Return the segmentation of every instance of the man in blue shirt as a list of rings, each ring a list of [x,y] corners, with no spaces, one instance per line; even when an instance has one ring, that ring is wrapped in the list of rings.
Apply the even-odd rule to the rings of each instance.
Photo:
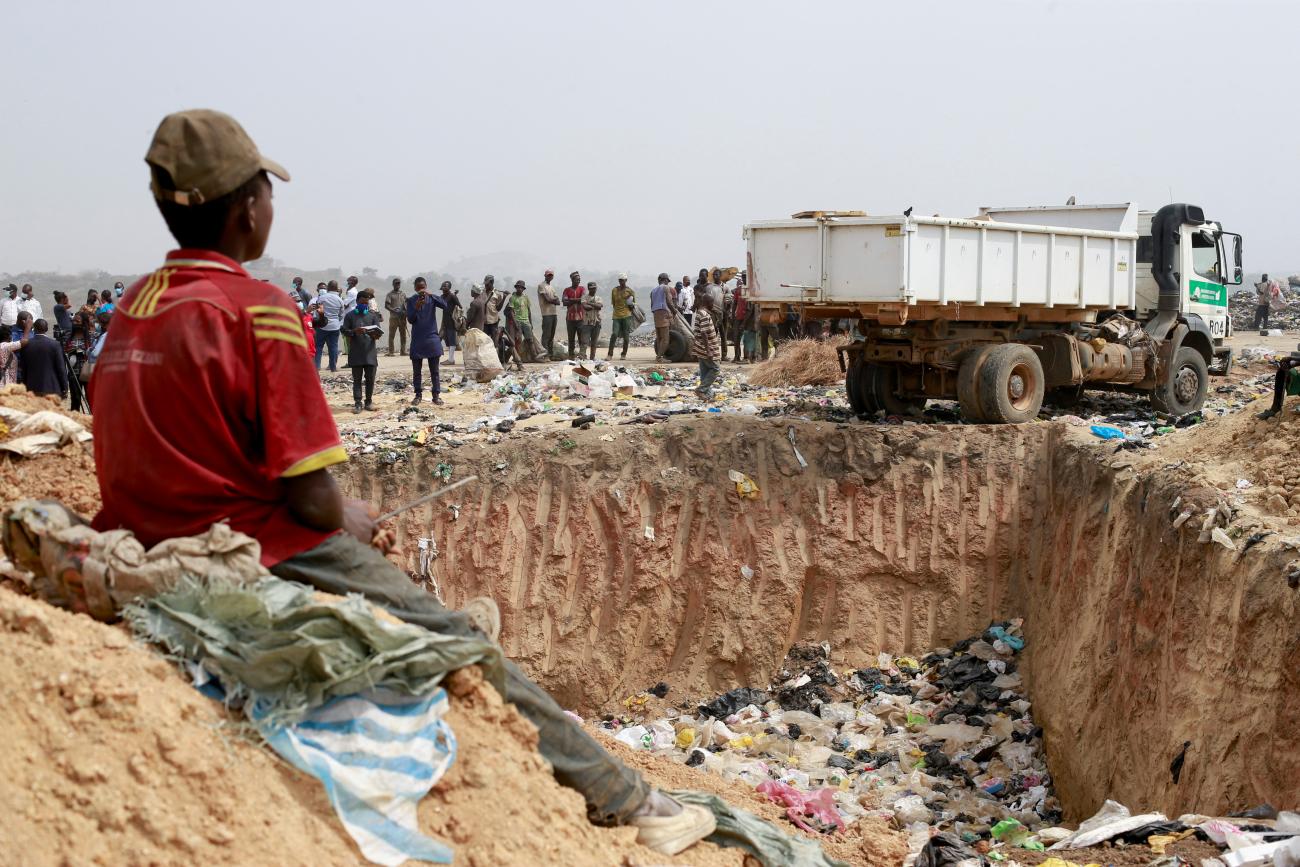
[[[312,307],[313,317],[318,313],[324,316],[324,323],[315,328],[315,367],[319,372],[323,351],[328,344],[329,356],[329,372],[336,372],[339,353],[339,338],[343,315],[343,302],[337,291],[337,284],[332,282],[330,287],[318,296]]]
[[[672,318],[676,309],[676,304],[670,278],[667,273],[659,273],[657,285],[651,291],[651,308],[656,334],[655,346],[656,362],[662,362],[668,347],[668,338]]]
[[[447,311],[448,305],[444,299],[430,294],[424,277],[416,277],[414,284],[416,294],[407,300],[406,313],[411,331],[410,357],[412,365],[415,397],[411,405],[420,405],[423,395],[422,368],[426,359],[429,367],[432,403],[441,407],[439,362],[443,352],[437,317],[437,309]]]

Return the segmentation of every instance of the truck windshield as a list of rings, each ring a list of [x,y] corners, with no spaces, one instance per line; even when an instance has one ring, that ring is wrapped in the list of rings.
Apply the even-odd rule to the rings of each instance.
[[[1222,282],[1218,246],[1214,237],[1211,233],[1202,231],[1192,233],[1192,249],[1193,267],[1197,274],[1204,278],[1218,282]]]

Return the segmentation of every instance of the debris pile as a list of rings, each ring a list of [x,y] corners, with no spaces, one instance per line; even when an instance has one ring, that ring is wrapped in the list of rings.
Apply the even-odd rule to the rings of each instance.
[[[1269,319],[1269,328],[1280,332],[1300,330],[1300,286],[1292,285],[1282,285],[1280,298],[1271,307]],[[1245,284],[1229,298],[1229,311],[1232,317],[1235,330],[1240,333],[1250,331],[1254,319],[1256,307],[1256,291],[1253,285]]]
[[[840,366],[836,346],[826,341],[805,338],[784,342],[777,347],[775,355],[770,359],[757,365],[748,375],[747,382],[753,386],[825,386],[844,382],[845,375]]]
[[[1024,646],[1019,619],[991,625],[984,633],[918,658],[880,654],[874,666],[837,673],[830,665],[827,645],[799,644],[792,648],[781,670],[765,690],[741,688],[654,719],[647,711],[649,696],[634,696],[625,703],[629,714],[608,718],[600,726],[618,741],[749,785],[785,807],[792,823],[831,834],[867,815],[887,817],[907,832],[916,853],[936,830],[950,831],[967,844],[994,837],[998,828],[1023,827],[1027,833],[1057,824],[1061,816],[1043,754],[1041,729],[1034,722],[1017,667],[1017,655]]]
[[[505,372],[482,385],[454,371],[444,371],[442,382],[444,406],[396,404],[392,399],[379,398],[380,411],[362,416],[343,415],[338,418],[341,440],[350,455],[375,455],[381,463],[394,464],[406,459],[413,448],[456,448],[474,440],[494,444],[505,438],[538,432],[538,424],[574,426],[652,423],[683,413],[737,414],[766,417],[782,416],[846,422],[851,416],[842,388],[809,386],[766,388],[746,384],[738,372],[728,371],[719,379],[710,402],[700,401],[693,392],[698,380],[693,370],[670,367],[635,368],[602,361],[588,362],[566,361],[544,366],[530,366],[522,372]],[[321,381],[335,405],[351,405],[351,380],[344,375],[325,375]],[[389,375],[377,384],[378,395],[410,395],[409,379]],[[515,427],[532,418],[531,430]]]
[[[91,435],[93,421],[90,416],[67,412],[52,399],[31,394],[21,385],[0,386],[0,475],[0,503],[24,498],[39,499],[56,498],[85,517],[93,517],[99,510],[101,501],[95,476]],[[28,431],[25,426],[39,425]]]

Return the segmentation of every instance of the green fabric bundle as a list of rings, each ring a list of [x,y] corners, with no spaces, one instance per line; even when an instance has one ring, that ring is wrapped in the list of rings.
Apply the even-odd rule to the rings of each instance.
[[[323,601],[309,587],[271,577],[244,585],[183,580],[172,590],[133,603],[122,612],[138,636],[166,647],[171,653],[200,664],[225,690],[227,701],[250,700],[274,722],[288,725],[333,697],[350,695],[378,685],[410,696],[428,694],[450,671],[480,663],[489,682],[504,694],[504,672],[499,648],[484,639],[438,634],[410,624],[382,621],[370,603],[358,596]]]

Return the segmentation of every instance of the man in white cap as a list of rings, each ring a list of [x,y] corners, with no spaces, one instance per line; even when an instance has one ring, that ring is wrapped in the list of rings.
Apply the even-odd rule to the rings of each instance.
[[[264,255],[273,218],[271,175],[288,181],[286,169],[262,156],[244,129],[228,114],[196,109],[164,117],[146,154],[155,202],[181,249],[169,253],[161,267],[127,289],[92,376],[91,391],[98,418],[94,446],[103,507],[93,524],[97,530],[130,529],[147,548],[169,538],[201,534],[220,521],[260,542],[262,564],[278,577],[340,596],[358,592],[399,618],[438,634],[479,636],[467,613],[448,610],[383,556],[394,536],[378,527],[372,504],[344,498],[328,468],[349,460],[310,360],[300,314],[281,289],[251,277],[241,264]],[[606,751],[516,666],[505,659],[504,697],[538,728],[540,750],[559,782],[583,794],[593,821],[637,827],[640,843],[671,856],[714,832],[711,812],[682,804],[650,787],[641,776]],[[177,395],[184,395],[184,412],[177,412]]]
[[[618,275],[618,285],[611,291],[612,314],[612,331],[606,359],[612,359],[617,339],[622,338],[622,347],[620,359],[626,359],[629,346],[629,341],[633,326],[633,320],[630,305],[635,303],[635,292],[627,286],[628,274],[624,272]]]

